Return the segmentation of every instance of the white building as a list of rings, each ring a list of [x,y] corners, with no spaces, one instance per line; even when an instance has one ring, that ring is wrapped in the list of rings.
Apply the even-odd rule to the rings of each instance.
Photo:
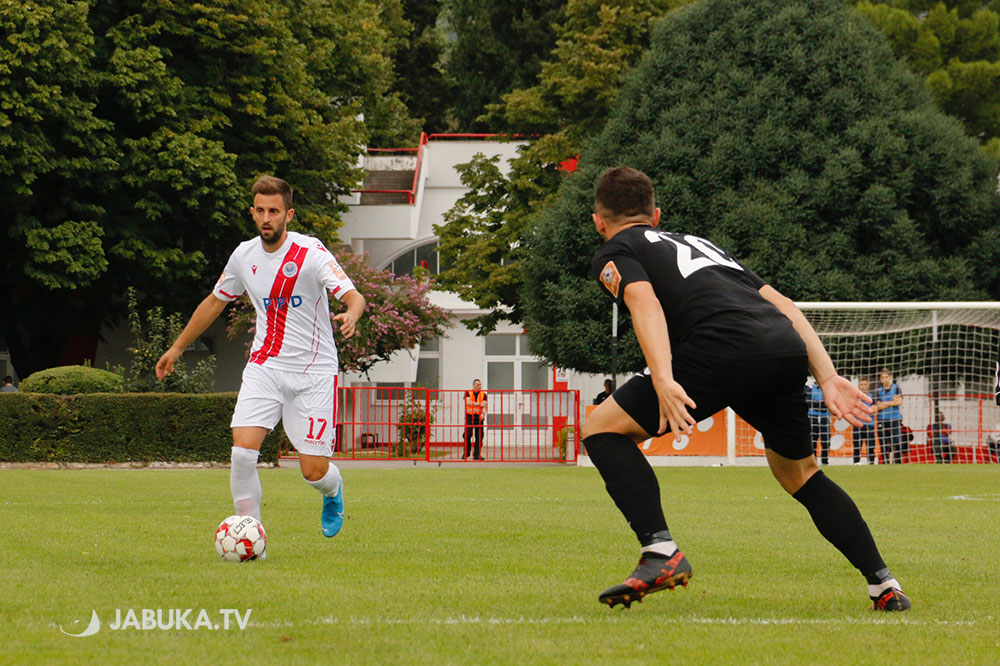
[[[347,200],[351,209],[345,216],[339,237],[357,253],[368,252],[374,265],[391,270],[398,275],[410,273],[416,265],[422,265],[435,275],[438,271],[437,239],[432,226],[442,224],[444,215],[466,191],[454,166],[470,161],[476,154],[499,155],[502,169],[516,154],[519,143],[486,138],[470,139],[434,134],[416,148],[396,151],[372,151],[363,159],[367,174],[363,190]],[[342,385],[417,386],[446,389],[470,388],[473,379],[481,379],[485,389],[552,389],[565,382],[567,388],[581,390],[581,405],[587,405],[603,388],[603,377],[555,371],[532,356],[528,338],[521,327],[503,321],[493,334],[481,337],[464,326],[461,321],[485,313],[474,304],[465,302],[452,292],[431,292],[431,301],[453,313],[453,322],[444,338],[414,350],[398,352],[391,361],[377,365],[367,376],[348,374],[342,377]],[[217,360],[216,389],[221,391],[238,390],[247,352],[243,342],[230,341],[225,334],[225,321],[221,317],[183,360],[190,363],[214,351]],[[99,345],[95,367],[127,363],[128,330],[105,331],[105,341]]]

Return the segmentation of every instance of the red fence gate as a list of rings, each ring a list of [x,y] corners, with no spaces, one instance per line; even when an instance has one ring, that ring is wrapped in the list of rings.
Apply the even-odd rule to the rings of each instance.
[[[437,390],[414,388],[345,387],[338,390],[337,440],[333,456],[342,459],[394,459],[457,462],[464,462],[466,432],[464,390]],[[580,431],[579,391],[525,390],[488,390],[481,456],[487,462],[575,462],[579,451]],[[295,452],[286,441],[282,456],[295,456]],[[467,462],[475,462],[471,453]]]

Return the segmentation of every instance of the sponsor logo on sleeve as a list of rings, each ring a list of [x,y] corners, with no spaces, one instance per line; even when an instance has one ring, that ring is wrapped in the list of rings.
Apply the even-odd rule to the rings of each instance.
[[[336,277],[341,280],[347,280],[348,278],[346,274],[336,260],[331,260],[328,265]]]
[[[614,298],[618,298],[619,287],[621,279],[621,275],[613,261],[608,261],[601,271],[600,276],[600,282],[607,288]]]

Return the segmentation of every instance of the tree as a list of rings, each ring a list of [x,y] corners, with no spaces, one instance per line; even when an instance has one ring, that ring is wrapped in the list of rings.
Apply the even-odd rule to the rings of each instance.
[[[896,55],[904,59],[915,72],[922,76],[940,108],[961,120],[968,134],[979,139],[988,152],[1000,158],[1000,0],[966,0],[897,0],[893,2],[873,2],[863,0],[855,3],[857,10],[864,14],[884,33]]]
[[[399,0],[214,1],[197,4],[177,1],[72,3],[4,1],[0,21],[5,39],[0,42],[0,87],[5,103],[0,109],[0,194],[9,209],[0,254],[0,328],[18,375],[93,356],[100,328],[123,315],[125,288],[134,285],[145,308],[159,303],[169,311],[188,310],[204,295],[232,247],[252,229],[247,213],[249,185],[259,173],[279,173],[296,187],[296,225],[329,241],[334,239],[342,205],[337,197],[358,183],[357,154],[373,136],[394,141],[394,130],[413,126],[396,94],[392,94],[392,33],[379,18],[399,15]]]
[[[604,130],[582,153],[579,170],[563,180],[558,196],[533,227],[523,265],[525,322],[534,351],[558,366],[593,372],[608,370],[610,304],[590,274],[589,261],[600,242],[590,219],[595,178],[608,167],[625,164],[644,170],[653,179],[663,213],[661,228],[703,236],[731,252],[785,294],[799,300],[876,300],[971,299],[999,295],[996,164],[965,136],[958,122],[938,111],[920,81],[893,57],[884,39],[872,26],[837,0],[705,0],[667,15],[654,31],[650,49],[624,83]],[[621,365],[635,369],[643,363],[633,335],[626,335]]]
[[[436,226],[444,268],[438,278],[438,287],[450,289],[490,313],[465,322],[487,333],[502,319],[518,322],[522,319],[520,292],[522,281],[521,260],[527,248],[526,233],[536,216],[548,206],[566,172],[559,164],[577,154],[586,139],[600,131],[606,119],[619,84],[619,77],[637,62],[648,41],[651,23],[684,0],[655,0],[633,1],[570,0],[566,6],[566,21],[555,28],[557,39],[551,58],[543,64],[536,85],[504,94],[503,101],[488,108],[488,124],[494,128],[536,136],[511,163],[509,171],[481,156],[457,169],[469,190],[445,216],[445,224]]]
[[[429,302],[427,294],[433,286],[433,282],[405,275],[399,276],[371,265],[367,256],[346,252],[338,254],[338,260],[367,301],[364,315],[358,322],[356,334],[347,340],[336,338],[340,369],[365,374],[374,364],[389,359],[396,350],[407,350],[444,334],[450,315],[446,310]],[[250,343],[255,329],[256,316],[252,304],[244,297],[237,302],[230,311],[227,331],[230,339],[250,333]],[[335,313],[343,309],[339,301],[331,297],[331,310]]]
[[[560,22],[566,0],[511,0],[503,3],[490,0],[451,0],[446,4],[445,25],[453,39],[446,56],[445,72],[452,89],[452,108],[457,130],[463,132],[496,131],[477,119],[489,103],[497,102],[504,93],[529,85],[534,81],[542,61],[553,46],[554,38],[552,26]]]
[[[428,133],[447,132],[450,128],[448,118],[448,110],[451,104],[449,91],[441,66],[447,40],[437,25],[441,10],[441,0],[402,0],[402,11],[408,22],[406,38],[393,57],[395,76],[394,89],[410,113],[421,120],[420,127],[408,137],[408,142],[395,145],[410,145],[421,129]]]

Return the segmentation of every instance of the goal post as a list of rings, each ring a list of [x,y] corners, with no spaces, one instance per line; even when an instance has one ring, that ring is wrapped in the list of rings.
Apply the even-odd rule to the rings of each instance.
[[[904,437],[908,462],[934,462],[929,428],[939,412],[950,429],[949,442],[955,449],[952,462],[997,462],[997,442],[1000,438],[1000,408],[994,402],[997,362],[1000,357],[1000,302],[805,302],[797,303],[823,342],[840,374],[856,383],[863,377],[869,380],[871,394],[878,388],[880,370],[888,367],[904,396],[900,409],[903,426],[912,430],[912,440]],[[727,417],[735,420],[734,426],[727,424],[727,459],[732,464],[744,459],[763,456],[763,442],[759,434],[729,410]],[[830,460],[853,462],[853,429],[841,419],[830,424]]]

